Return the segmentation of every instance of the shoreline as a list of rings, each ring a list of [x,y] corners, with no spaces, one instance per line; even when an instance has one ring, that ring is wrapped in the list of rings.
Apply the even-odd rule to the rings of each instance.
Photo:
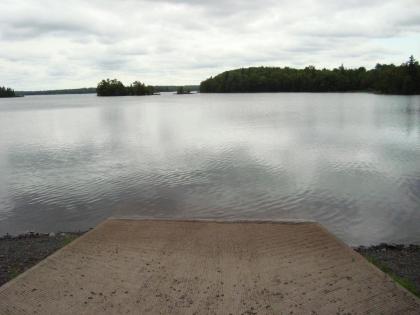
[[[41,261],[59,249],[63,247],[88,231],[77,231],[79,232],[37,233],[31,232],[13,236],[9,234],[0,237],[0,286],[12,279]],[[357,246],[352,248],[381,270],[386,273],[397,282],[415,295],[420,296],[420,245],[384,244],[369,246]]]
[[[418,297],[420,297],[420,245],[416,245],[412,244],[408,245],[396,244],[389,244],[383,243],[378,245],[353,247],[353,249],[363,256],[371,263],[388,275],[395,281],[412,293]]]
[[[42,233],[33,233],[31,232],[14,236],[7,234],[0,237],[0,286],[14,278],[20,274],[38,263],[59,249],[70,243],[72,241],[86,232],[78,232]]]

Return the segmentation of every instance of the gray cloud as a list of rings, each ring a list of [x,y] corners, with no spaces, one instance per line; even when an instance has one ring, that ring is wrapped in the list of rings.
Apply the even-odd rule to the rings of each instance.
[[[84,1],[80,0],[57,1],[49,0],[3,0],[0,15],[0,85],[9,85],[17,89],[39,89],[92,86],[104,77],[118,77],[126,83],[138,79],[150,84],[177,84],[198,83],[211,75],[236,67],[262,65],[294,66],[301,67],[310,64],[320,67],[334,67],[339,65],[372,67],[377,62],[401,63],[411,54],[420,56],[420,2],[416,0],[335,1],[331,0],[318,1],[302,0],[296,1],[250,0],[212,1],[197,0],[151,1],[123,0],[119,1],[103,0]]]

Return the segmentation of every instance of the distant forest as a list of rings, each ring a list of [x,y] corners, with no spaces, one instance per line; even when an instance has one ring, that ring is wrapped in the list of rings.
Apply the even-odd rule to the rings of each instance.
[[[191,85],[177,86],[173,85],[175,86],[154,86],[155,92],[177,92],[182,88],[183,90],[192,91],[198,91],[199,89],[199,85]]]
[[[205,80],[200,85],[172,86],[150,86],[137,81],[127,86],[117,79],[108,79],[100,81],[97,87],[71,89],[36,91],[15,91],[10,88],[0,87],[0,97],[13,97],[27,95],[78,94],[95,93],[99,96],[149,95],[161,92],[176,92],[183,95],[188,91],[194,91],[198,90],[202,93],[235,93],[258,92],[343,92],[362,91],[389,94],[403,94],[407,95],[420,94],[420,64],[411,56],[408,61],[398,66],[391,64],[378,64],[372,69],[368,70],[363,67],[352,69],[345,68],[342,64],[339,68],[329,69],[317,69],[313,66],[309,66],[303,69],[272,67],[251,67],[227,71]]]
[[[186,86],[179,86],[177,89],[176,94],[180,95],[183,94],[191,94],[191,90]]]
[[[374,69],[367,70],[363,67],[355,69],[347,69],[343,66],[331,70],[327,69],[317,69],[313,66],[309,66],[303,69],[272,67],[256,67],[244,68],[227,71],[201,82],[200,87],[200,92],[205,93],[230,93],[253,92],[335,92],[368,91],[386,94],[420,94],[420,67],[418,62],[411,56],[408,61],[399,66],[382,64],[377,64]]]
[[[13,89],[9,88],[3,87],[0,86],[0,97],[16,97],[16,95]]]
[[[179,92],[180,90],[185,91],[198,90],[199,86],[198,85],[176,86],[148,86],[138,81],[134,82],[128,86],[124,86],[122,82],[116,79],[108,79],[100,81],[96,89],[96,91],[98,96],[114,96],[137,95],[150,95],[161,92]]]
[[[85,94],[96,93],[96,88],[92,87],[90,88],[84,88],[70,89],[52,90],[32,91],[17,91],[16,93],[20,95],[47,95],[68,94]]]
[[[114,96],[137,95],[150,95],[154,94],[154,90],[153,86],[148,86],[138,81],[133,82],[130,86],[126,86],[120,81],[116,79],[106,79],[99,82],[96,90],[98,96]]]
[[[49,90],[27,91],[16,91],[15,93],[18,95],[48,95],[71,94],[96,94],[97,90],[97,87],[91,87],[87,88],[65,89]],[[174,86],[153,86],[153,87],[155,93],[162,92],[176,92],[180,86]],[[183,87],[193,91],[199,91],[199,85],[188,85]]]

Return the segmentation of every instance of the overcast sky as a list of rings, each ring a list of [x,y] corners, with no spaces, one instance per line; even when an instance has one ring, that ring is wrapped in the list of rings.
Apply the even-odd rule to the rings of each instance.
[[[332,68],[343,63],[345,67],[364,66],[371,69],[377,62],[401,64],[412,54],[420,60],[420,0],[369,0],[327,1],[209,0],[140,1],[136,0],[65,0],[0,0],[0,84],[12,87],[16,90],[68,88],[95,86],[100,79],[117,77],[125,83],[139,80],[152,85],[179,84],[197,84],[204,79],[225,70],[241,67],[266,65],[302,67],[308,65]]]

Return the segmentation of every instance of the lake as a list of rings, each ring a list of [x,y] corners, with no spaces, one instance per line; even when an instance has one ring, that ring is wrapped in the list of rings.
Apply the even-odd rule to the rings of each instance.
[[[383,242],[420,243],[420,96],[387,96],[362,93],[289,93],[176,95],[166,93],[156,96],[99,98],[94,95],[29,96],[22,98],[0,99],[0,235],[9,233],[87,230],[110,216],[137,216],[177,218],[280,219],[308,219],[320,222],[341,239],[351,245],[372,244]]]

